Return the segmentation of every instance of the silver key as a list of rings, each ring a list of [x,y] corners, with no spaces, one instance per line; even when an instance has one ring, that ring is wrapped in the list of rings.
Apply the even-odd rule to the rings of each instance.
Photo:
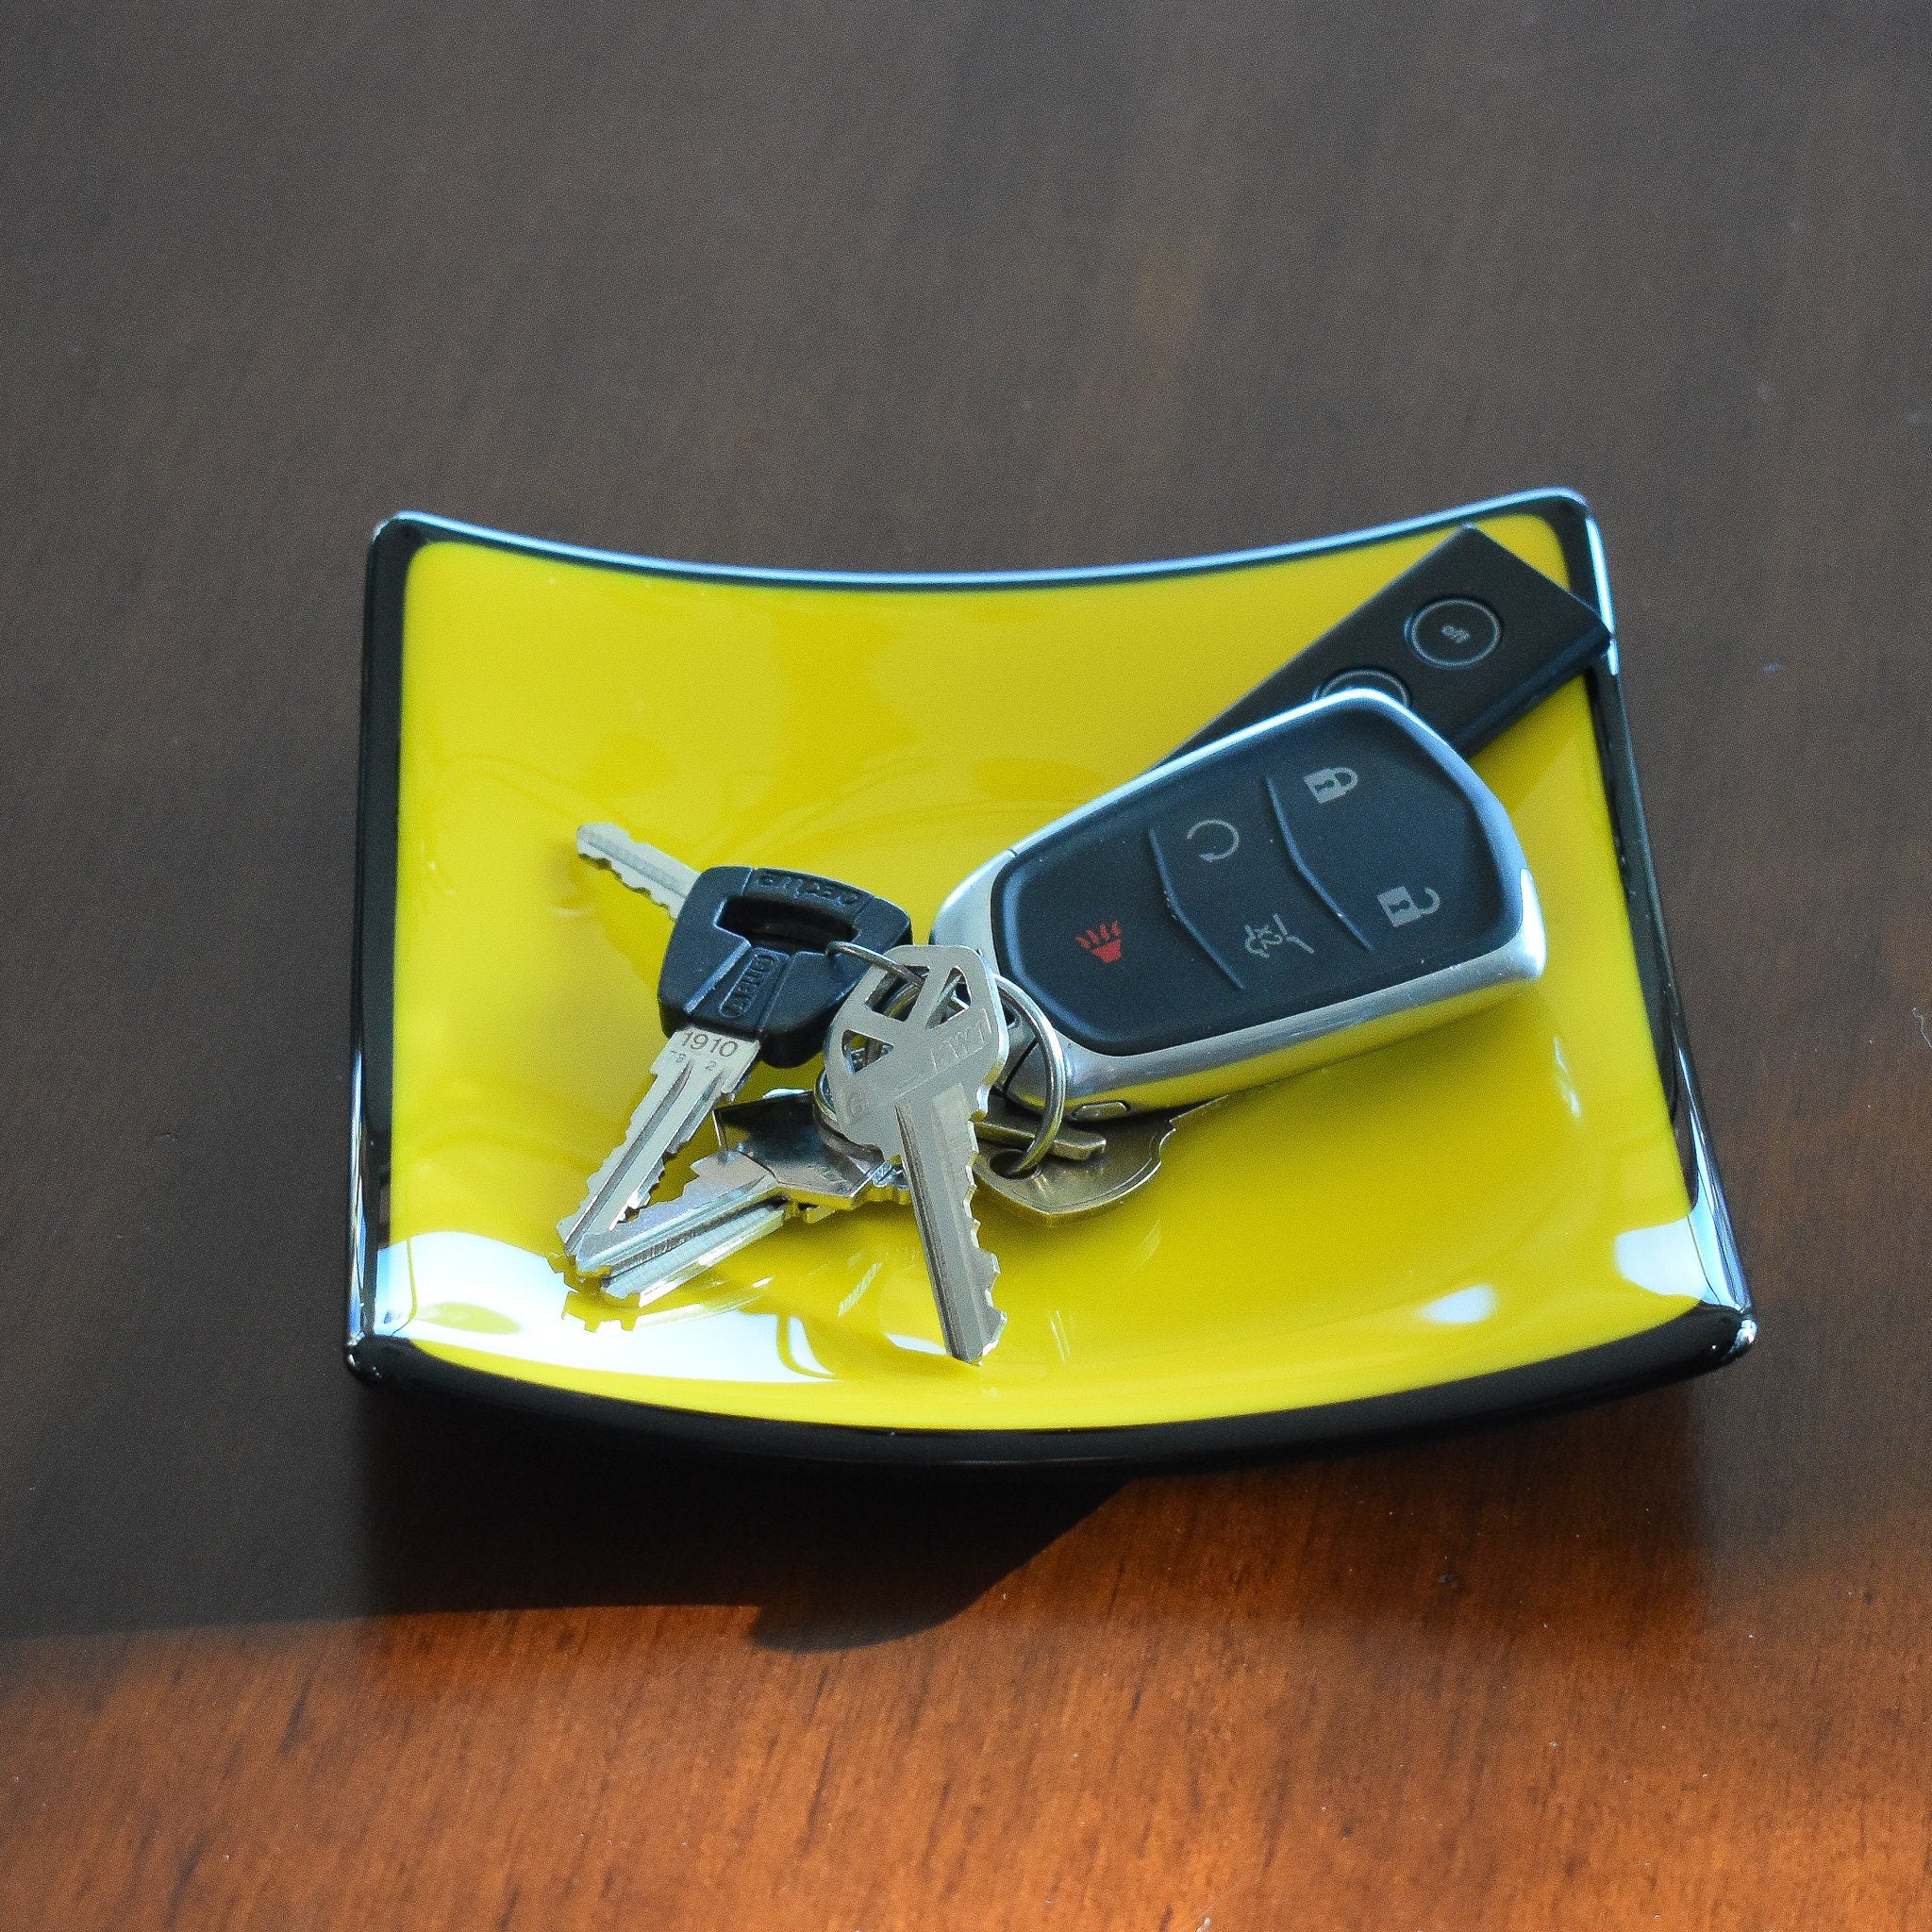
[[[888,901],[815,874],[766,868],[724,868],[703,874],[608,823],[578,827],[577,850],[657,901],[675,921],[659,990],[659,1008],[672,1033],[652,1069],[653,1083],[634,1114],[625,1140],[592,1177],[582,1203],[558,1225],[567,1254],[583,1274],[604,1274],[634,1266],[642,1252],[631,1221],[658,1185],[668,1162],[715,1108],[734,1098],[759,1057],[792,1065],[813,1057],[842,990],[853,984],[858,970],[832,958],[837,944],[889,943],[910,928],[905,913]],[[741,913],[751,925],[731,923]]]
[[[687,1280],[799,1215],[810,1220],[877,1200],[905,1200],[905,1191],[897,1164],[874,1148],[857,1146],[824,1126],[817,1117],[812,1092],[781,1090],[717,1112],[721,1152],[695,1162],[692,1179],[675,1199],[647,1207],[627,1224],[624,1257],[614,1262],[603,1293],[646,1307]]]
[[[1002,1007],[984,958],[969,947],[895,947],[888,958],[924,975],[916,999],[904,1014],[885,1010],[898,983],[879,966],[871,969],[835,1014],[825,1048],[825,1095],[833,1124],[843,1136],[898,1159],[908,1184],[948,1351],[962,1361],[978,1361],[994,1343],[1007,1319],[991,1298],[998,1261],[979,1246],[972,1208],[976,1145],[974,1124],[987,1109],[991,1082],[1006,1060],[1008,1038]]]
[[[655,1189],[668,1161],[691,1137],[712,1108],[734,1098],[758,1058],[758,1041],[713,1030],[684,1027],[672,1035],[651,1067],[652,1081],[628,1124],[625,1136],[593,1175],[578,1207],[558,1225],[566,1252],[582,1274],[598,1274],[624,1263],[628,1218]],[[645,893],[676,920],[699,872],[607,822],[579,825],[575,846],[581,858],[608,866],[626,886]]]
[[[670,856],[637,840],[612,823],[595,823],[579,825],[576,835],[576,850],[583,858],[608,866],[625,885],[647,894],[675,920],[699,873]]]
[[[722,1151],[694,1162],[692,1179],[675,1199],[645,1207],[625,1225],[625,1242],[599,1291],[608,1297],[645,1307],[686,1281],[799,1216],[808,1222],[879,1200],[908,1205],[910,1197],[897,1163],[877,1150],[849,1142],[829,1124],[814,1091],[774,1089],[758,1099],[722,1107],[713,1115]],[[1051,1219],[1106,1205],[1119,1193],[1072,1208],[1063,1191],[1037,1185],[1038,1175],[1012,1182],[990,1170],[982,1154],[979,1175],[999,1192],[1013,1189],[1022,1212]],[[1009,1157],[1031,1141],[1034,1128],[1017,1109],[1003,1109],[996,1094],[988,1119],[975,1124],[983,1148],[993,1127],[992,1144]],[[1105,1158],[1109,1143],[1099,1132],[1065,1128],[1049,1150],[1056,1165]]]
[[[733,1099],[758,1059],[757,1040],[687,1026],[672,1035],[652,1064],[650,1085],[630,1120],[625,1138],[592,1176],[582,1203],[557,1226],[566,1251],[581,1274],[598,1274],[623,1264],[630,1253],[629,1217],[655,1190],[670,1158],[687,1143],[712,1109]]]

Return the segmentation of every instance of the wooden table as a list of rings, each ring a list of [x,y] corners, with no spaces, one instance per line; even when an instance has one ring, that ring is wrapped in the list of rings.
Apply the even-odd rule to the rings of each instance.
[[[1216,6],[139,8],[110,1],[0,23],[0,558],[6,1151],[0,1171],[0,1924],[11,1927],[1204,1927],[1905,1926],[1931,1923],[1931,901],[1932,37],[1924,9]],[[684,1459],[362,1390],[339,1366],[360,555],[372,523],[405,504],[585,542],[735,561],[886,568],[1109,562],[1308,536],[1547,481],[1587,491],[1608,530],[1640,758],[1689,1018],[1765,1337],[1746,1362],[1709,1381],[1556,1420],[1341,1458],[1111,1484],[921,1480]]]

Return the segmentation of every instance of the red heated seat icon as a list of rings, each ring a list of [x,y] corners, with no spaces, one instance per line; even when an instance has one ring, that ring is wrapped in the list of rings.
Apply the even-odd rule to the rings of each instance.
[[[1118,960],[1122,951],[1121,924],[1118,921],[1104,922],[1077,936],[1079,944],[1092,956],[1101,961],[1110,963]]]

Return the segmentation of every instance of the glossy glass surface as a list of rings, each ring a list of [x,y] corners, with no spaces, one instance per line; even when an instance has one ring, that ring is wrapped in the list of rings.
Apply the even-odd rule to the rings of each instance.
[[[586,1393],[747,1417],[936,1430],[1128,1425],[1285,1410],[1403,1391],[1543,1360],[1646,1331],[1719,1292],[1707,1282],[1640,991],[1587,694],[1569,685],[1475,760],[1512,815],[1542,898],[1551,956],[1543,981],[1493,1009],[1372,1055],[1233,1099],[1178,1132],[1151,1188],[1093,1221],[1047,1229],[979,1208],[1010,1323],[996,1352],[976,1368],[945,1357],[909,1214],[880,1207],[784,1228],[639,1315],[568,1282],[553,1228],[625,1125],[659,1041],[654,986],[669,926],[659,909],[573,853],[579,821],[614,819],[696,866],[742,860],[795,866],[859,882],[907,906],[922,932],[947,890],[990,853],[1145,767],[1433,545],[1439,531],[1237,568],[1106,581],[939,589],[724,581],[624,570],[453,540],[430,542],[410,563],[405,616],[390,1226],[372,1327],[453,1363]],[[1562,581],[1561,550],[1541,518],[1491,518],[1489,532]]]

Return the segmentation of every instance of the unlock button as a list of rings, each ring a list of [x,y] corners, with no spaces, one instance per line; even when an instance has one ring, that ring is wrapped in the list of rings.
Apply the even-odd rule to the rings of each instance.
[[[1420,904],[1407,885],[1380,891],[1376,896],[1391,925],[1397,928],[1436,913],[1441,909],[1441,898],[1432,888],[1424,887]]]

